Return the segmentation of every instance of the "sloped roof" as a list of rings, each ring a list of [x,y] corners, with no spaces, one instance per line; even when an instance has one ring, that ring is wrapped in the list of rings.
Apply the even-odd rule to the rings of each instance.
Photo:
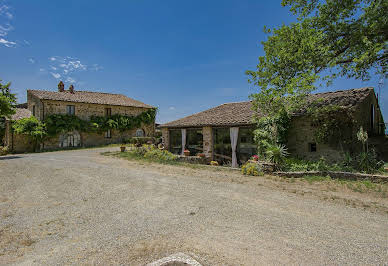
[[[17,108],[15,109],[16,113],[11,116],[11,120],[19,120],[23,118],[27,118],[32,116],[32,115],[31,111],[25,108]]]
[[[253,124],[252,119],[254,112],[252,109],[252,101],[244,101],[246,102],[226,103],[218,106],[180,119],[160,125],[160,128],[166,127],[175,128],[211,126],[226,126],[249,125]],[[352,108],[365,99],[374,89],[370,87],[363,88],[314,94],[309,97],[308,102],[312,103],[318,100],[316,104],[320,106],[332,104],[341,106],[345,108]]]
[[[140,107],[145,108],[153,108],[153,107],[144,103],[128,97],[124,95],[120,94],[114,94],[97,92],[83,91],[75,91],[72,93],[69,91],[58,92],[58,91],[32,90],[28,90],[28,92],[40,99],[45,100],[54,100],[70,102],[90,103],[95,104],[113,105],[120,106]]]

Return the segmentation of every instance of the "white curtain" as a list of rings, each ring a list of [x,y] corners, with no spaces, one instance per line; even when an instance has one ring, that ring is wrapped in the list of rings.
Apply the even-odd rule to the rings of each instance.
[[[186,129],[181,129],[182,141],[182,155],[184,155],[184,152],[186,144]]]
[[[232,167],[238,167],[236,151],[237,147],[237,143],[238,139],[239,128],[237,127],[231,127],[230,130],[231,147],[232,149]]]

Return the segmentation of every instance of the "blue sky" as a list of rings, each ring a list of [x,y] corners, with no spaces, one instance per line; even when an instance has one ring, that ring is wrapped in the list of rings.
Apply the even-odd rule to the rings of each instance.
[[[120,93],[158,107],[158,122],[167,122],[223,103],[247,100],[248,95],[256,91],[247,82],[246,70],[255,68],[258,56],[264,54],[260,43],[267,37],[262,31],[264,26],[273,27],[294,21],[287,8],[281,6],[281,0],[268,1],[248,0],[187,0],[183,1],[173,0],[160,1],[154,0],[117,0],[113,1],[83,0],[54,1],[50,0],[0,0],[0,78],[5,82],[11,81],[13,90],[17,95],[20,103],[26,101],[26,89],[40,89],[55,90],[59,80],[64,80],[66,89],[72,82],[76,89]],[[343,79],[337,80],[331,88],[320,89],[321,91],[369,86],[378,87],[379,77],[375,76],[368,82]],[[388,96],[386,92],[388,84],[386,79],[381,100],[385,120],[388,120]]]

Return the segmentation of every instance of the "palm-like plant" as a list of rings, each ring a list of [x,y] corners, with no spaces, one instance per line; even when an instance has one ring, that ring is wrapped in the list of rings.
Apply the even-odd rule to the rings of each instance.
[[[285,161],[284,160],[289,154],[285,145],[281,144],[275,144],[273,145],[269,145],[267,148],[266,153],[266,157],[273,163],[277,164],[281,164]]]

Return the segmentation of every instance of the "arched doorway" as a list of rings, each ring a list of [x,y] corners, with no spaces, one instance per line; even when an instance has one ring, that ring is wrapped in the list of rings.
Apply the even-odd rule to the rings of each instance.
[[[73,132],[68,132],[59,136],[59,147],[78,147],[81,145],[81,141],[80,134],[77,132],[79,131],[71,131]]]

